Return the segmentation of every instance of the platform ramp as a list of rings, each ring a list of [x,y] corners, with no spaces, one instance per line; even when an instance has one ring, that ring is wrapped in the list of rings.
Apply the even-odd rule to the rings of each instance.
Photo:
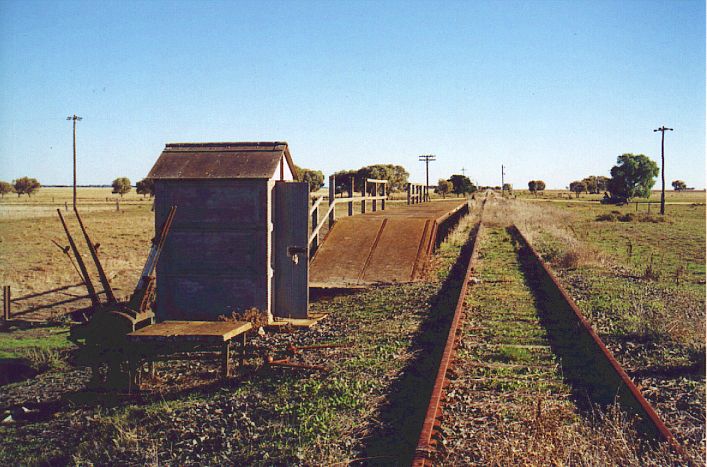
[[[337,221],[319,248],[310,266],[310,287],[337,288],[363,287],[368,285],[410,282],[420,279],[437,241],[437,236],[446,222],[452,222],[462,211],[466,203],[462,200],[429,203],[386,210],[341,219]]]

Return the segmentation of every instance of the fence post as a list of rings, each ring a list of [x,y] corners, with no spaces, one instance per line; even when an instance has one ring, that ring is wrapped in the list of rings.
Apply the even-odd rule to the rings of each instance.
[[[10,306],[11,300],[11,294],[9,285],[5,285],[3,288],[3,320],[7,321],[10,320],[11,310]]]
[[[313,232],[315,230],[319,222],[319,204],[314,209],[311,216],[311,227]],[[315,253],[318,247],[319,239],[319,233],[318,231],[313,239],[312,244],[310,250],[310,257]],[[314,200],[315,203],[318,200]]]
[[[336,219],[335,212],[335,206],[332,210],[331,208],[335,203],[335,175],[331,175],[329,178],[329,204],[330,208],[329,219],[329,228],[331,229]]]
[[[382,184],[382,189],[383,195],[382,193],[383,198],[381,201],[381,210],[385,210],[385,206],[386,188],[387,184]]]
[[[350,190],[349,188],[350,197],[353,198],[354,196],[354,176],[351,176],[350,181]],[[353,216],[353,200],[346,204],[348,204],[348,216]]]
[[[635,211],[638,212],[638,202],[636,202],[635,205]]]
[[[377,183],[373,183],[373,197],[374,197],[372,201],[372,212],[376,212],[377,208],[377,200],[374,198],[378,196],[378,185]]]
[[[367,195],[367,181],[368,180],[364,179],[364,182],[362,194],[364,199],[361,202],[361,213],[364,214],[366,213],[366,199],[365,199]]]

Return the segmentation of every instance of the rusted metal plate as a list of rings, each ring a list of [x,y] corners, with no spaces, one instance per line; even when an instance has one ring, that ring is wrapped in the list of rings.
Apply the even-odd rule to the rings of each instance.
[[[253,328],[252,323],[240,321],[235,322],[217,321],[165,321],[165,322],[154,324],[128,334],[128,338],[133,341],[173,341],[180,340],[197,341],[207,343],[214,343],[225,342]]]
[[[380,281],[382,277],[389,282],[408,282],[414,279],[415,266],[420,255],[426,252],[430,234],[429,224],[433,222],[428,219],[420,218],[407,219],[403,218],[389,218],[380,236],[377,244],[363,273],[362,282],[371,282]]]
[[[437,219],[445,219],[453,211],[465,203],[465,199],[454,200],[422,204],[375,212],[340,219],[331,230],[315,255],[310,266],[310,287],[341,287],[345,288],[378,283],[409,282],[417,279],[426,260],[434,247]]]
[[[310,266],[310,286],[339,287],[345,287],[358,284],[368,257],[377,237],[384,219],[379,217],[374,218],[364,215],[340,219],[328,234],[325,241],[319,248]]]
[[[260,143],[176,143],[167,145],[148,175],[151,179],[217,179],[222,178],[231,179],[245,178],[268,179],[274,176],[280,162],[284,158],[294,174],[294,167],[287,144],[283,142],[262,142]]]

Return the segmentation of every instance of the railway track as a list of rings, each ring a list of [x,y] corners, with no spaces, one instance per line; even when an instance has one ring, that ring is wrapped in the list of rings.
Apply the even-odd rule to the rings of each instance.
[[[636,445],[625,449],[637,457],[654,443],[644,445],[643,440],[664,440],[673,451],[661,450],[670,459],[691,463],[684,451],[590,326],[540,257],[515,226],[484,225],[482,216],[446,342],[413,460],[414,466],[527,463],[543,464],[593,460],[585,458],[590,450],[596,461],[618,461],[631,464],[632,458],[616,459],[616,446],[611,445],[622,433],[598,433],[593,417],[605,417],[611,427],[628,417],[640,435],[629,440]],[[610,415],[596,415],[596,407],[610,408]],[[600,438],[607,446],[595,446]]]

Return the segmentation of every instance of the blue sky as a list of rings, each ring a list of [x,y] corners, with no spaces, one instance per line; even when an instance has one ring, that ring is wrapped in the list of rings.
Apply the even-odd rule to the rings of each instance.
[[[424,166],[416,156],[432,152],[439,159],[431,165],[431,181],[457,173],[464,167],[468,176],[482,184],[500,184],[500,164],[507,165],[507,179],[519,188],[532,179],[544,179],[550,187],[562,187],[589,174],[606,174],[623,152],[643,153],[660,161],[660,137],[651,130],[664,124],[676,129],[666,137],[666,176],[700,188],[705,186],[705,4],[701,1],[571,1],[417,2],[371,1],[189,2],[185,1],[101,2],[0,1],[0,181],[29,175],[46,184],[71,184],[72,125],[64,118],[75,113],[85,118],[78,125],[79,184],[109,183],[120,175],[135,181],[146,175],[166,142],[287,140],[296,164],[331,172],[376,163],[404,164],[414,181],[424,181]]]

